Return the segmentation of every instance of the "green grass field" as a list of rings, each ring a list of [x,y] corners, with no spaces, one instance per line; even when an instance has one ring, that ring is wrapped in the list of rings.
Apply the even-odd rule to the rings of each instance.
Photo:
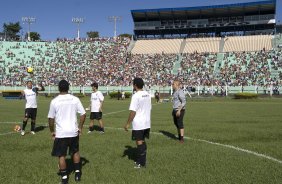
[[[185,129],[186,139],[183,145],[173,138],[176,130],[172,122],[171,111],[171,103],[154,104],[152,112],[152,125],[150,138],[148,142],[147,169],[134,169],[133,160],[135,156],[135,142],[131,141],[131,132],[125,132],[122,128],[126,121],[128,116],[129,99],[122,101],[105,99],[104,110],[105,134],[93,133],[88,135],[89,113],[87,118],[86,125],[80,140],[80,151],[83,165],[82,169],[83,173],[81,183],[85,184],[100,183],[143,183],[206,183],[210,184],[227,183],[244,183],[263,184],[282,183],[282,99],[235,100],[231,99],[188,100],[187,110],[185,117]],[[0,97],[0,161],[0,183],[18,184],[23,183],[49,184],[59,183],[60,179],[57,173],[57,158],[51,156],[52,141],[50,136],[49,129],[44,127],[47,123],[47,114],[51,98],[39,97],[38,106],[37,126],[39,130],[35,135],[27,134],[23,136],[13,131],[13,127],[21,122],[24,112],[25,100],[6,100]],[[89,97],[81,99],[85,107],[88,106]],[[74,183],[74,174],[70,174],[70,183]],[[69,168],[71,168],[70,158],[68,158]],[[26,130],[30,130],[30,121]]]

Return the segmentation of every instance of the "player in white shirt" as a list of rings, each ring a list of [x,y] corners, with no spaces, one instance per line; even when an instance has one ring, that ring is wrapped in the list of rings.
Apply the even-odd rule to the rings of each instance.
[[[65,159],[67,154],[67,150],[68,150],[73,159],[75,175],[75,181],[80,181],[81,177],[81,169],[79,149],[79,136],[81,135],[84,122],[85,121],[86,113],[82,105],[80,99],[68,93],[69,87],[69,83],[65,80],[61,80],[59,83],[59,88],[60,94],[56,98],[51,101],[48,116],[50,132],[52,137],[54,141],[52,152],[52,156],[55,156],[59,158],[59,166],[62,182],[64,184],[68,183],[68,176]],[[77,113],[81,114],[80,115],[80,121],[78,125],[77,121]],[[56,130],[55,127],[55,122],[56,124]]]
[[[129,109],[130,113],[127,122],[124,127],[125,131],[129,131],[127,130],[132,122],[132,140],[136,140],[137,150],[137,158],[135,162],[135,164],[136,164],[134,168],[138,168],[145,167],[146,165],[146,156],[147,148],[145,140],[145,138],[149,138],[150,129],[151,125],[151,98],[150,94],[146,91],[143,91],[144,81],[140,78],[135,78],[133,81],[133,86],[136,91],[136,92],[132,97]]]
[[[125,91],[122,91],[122,100],[126,99],[125,98]]]
[[[104,126],[102,118],[102,110],[104,99],[104,98],[103,94],[99,91],[98,90],[98,84],[96,83],[91,84],[91,85],[93,92],[91,93],[90,106],[91,111],[90,118],[90,122],[89,129],[88,133],[90,133],[94,131],[94,120],[98,120],[100,128],[100,133],[104,133]]]
[[[21,132],[22,137],[24,134],[25,136],[25,128],[27,124],[29,117],[31,120],[31,134],[35,134],[35,127],[37,112],[37,94],[38,88],[33,88],[31,80],[27,82],[27,87],[26,89],[22,91],[22,96],[24,96],[26,100],[25,109],[25,115],[23,121]]]

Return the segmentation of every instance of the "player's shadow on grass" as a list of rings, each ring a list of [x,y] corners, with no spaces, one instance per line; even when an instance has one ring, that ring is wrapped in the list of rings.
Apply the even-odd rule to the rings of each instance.
[[[73,172],[74,172],[74,167],[72,158],[66,158],[67,170],[67,171],[69,174]],[[81,167],[82,167],[88,163],[89,163],[89,160],[85,159],[87,158],[82,157],[80,158],[81,162]]]
[[[135,148],[131,146],[125,146],[126,149],[125,149],[122,157],[126,157],[127,156],[129,160],[134,160],[135,162],[136,158],[137,148]]]
[[[96,131],[100,131],[100,127],[98,125],[94,125],[94,130]]]
[[[178,139],[175,135],[169,132],[162,130],[158,131],[169,138],[174,139]]]
[[[41,126],[43,125],[39,126],[35,128],[35,132],[38,132],[43,130],[48,127],[46,126]]]

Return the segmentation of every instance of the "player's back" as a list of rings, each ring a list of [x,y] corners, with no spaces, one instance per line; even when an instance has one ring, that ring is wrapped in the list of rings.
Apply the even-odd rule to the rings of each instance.
[[[56,125],[56,133],[57,133],[59,137],[70,137],[75,136],[78,129],[77,126],[77,112],[82,111],[81,103],[79,99],[76,97],[72,95],[68,94],[63,94],[65,95],[59,95],[54,99],[52,100],[50,109],[48,117],[52,117],[54,113],[55,117]]]
[[[136,113],[135,117],[133,121],[133,129],[137,130],[140,129],[150,128],[151,120],[151,98],[150,94],[146,91],[139,91],[135,93],[132,98],[132,103],[130,109],[136,109]]]

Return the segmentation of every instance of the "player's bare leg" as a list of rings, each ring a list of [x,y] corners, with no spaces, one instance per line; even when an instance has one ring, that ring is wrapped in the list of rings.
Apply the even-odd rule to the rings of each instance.
[[[184,141],[184,128],[180,129],[180,142],[183,143]]]
[[[75,152],[77,153],[74,153],[73,158],[74,167],[75,177],[75,181],[80,181],[81,179],[82,172],[81,171],[80,156],[79,152]]]
[[[90,120],[89,129],[88,133],[90,133],[94,131],[94,120]]]
[[[25,117],[23,118],[23,122],[21,130],[21,134],[22,136],[25,135],[25,128],[27,124],[28,119],[29,118]]]
[[[31,134],[35,134],[35,127],[36,119],[32,120],[34,119],[31,119]]]
[[[103,133],[104,133],[104,125],[102,119],[99,120],[100,132]]]
[[[63,183],[68,183],[68,175],[67,171],[66,166],[65,156],[60,156],[59,159],[59,168],[60,172],[59,170],[61,177],[62,183],[65,184]]]

